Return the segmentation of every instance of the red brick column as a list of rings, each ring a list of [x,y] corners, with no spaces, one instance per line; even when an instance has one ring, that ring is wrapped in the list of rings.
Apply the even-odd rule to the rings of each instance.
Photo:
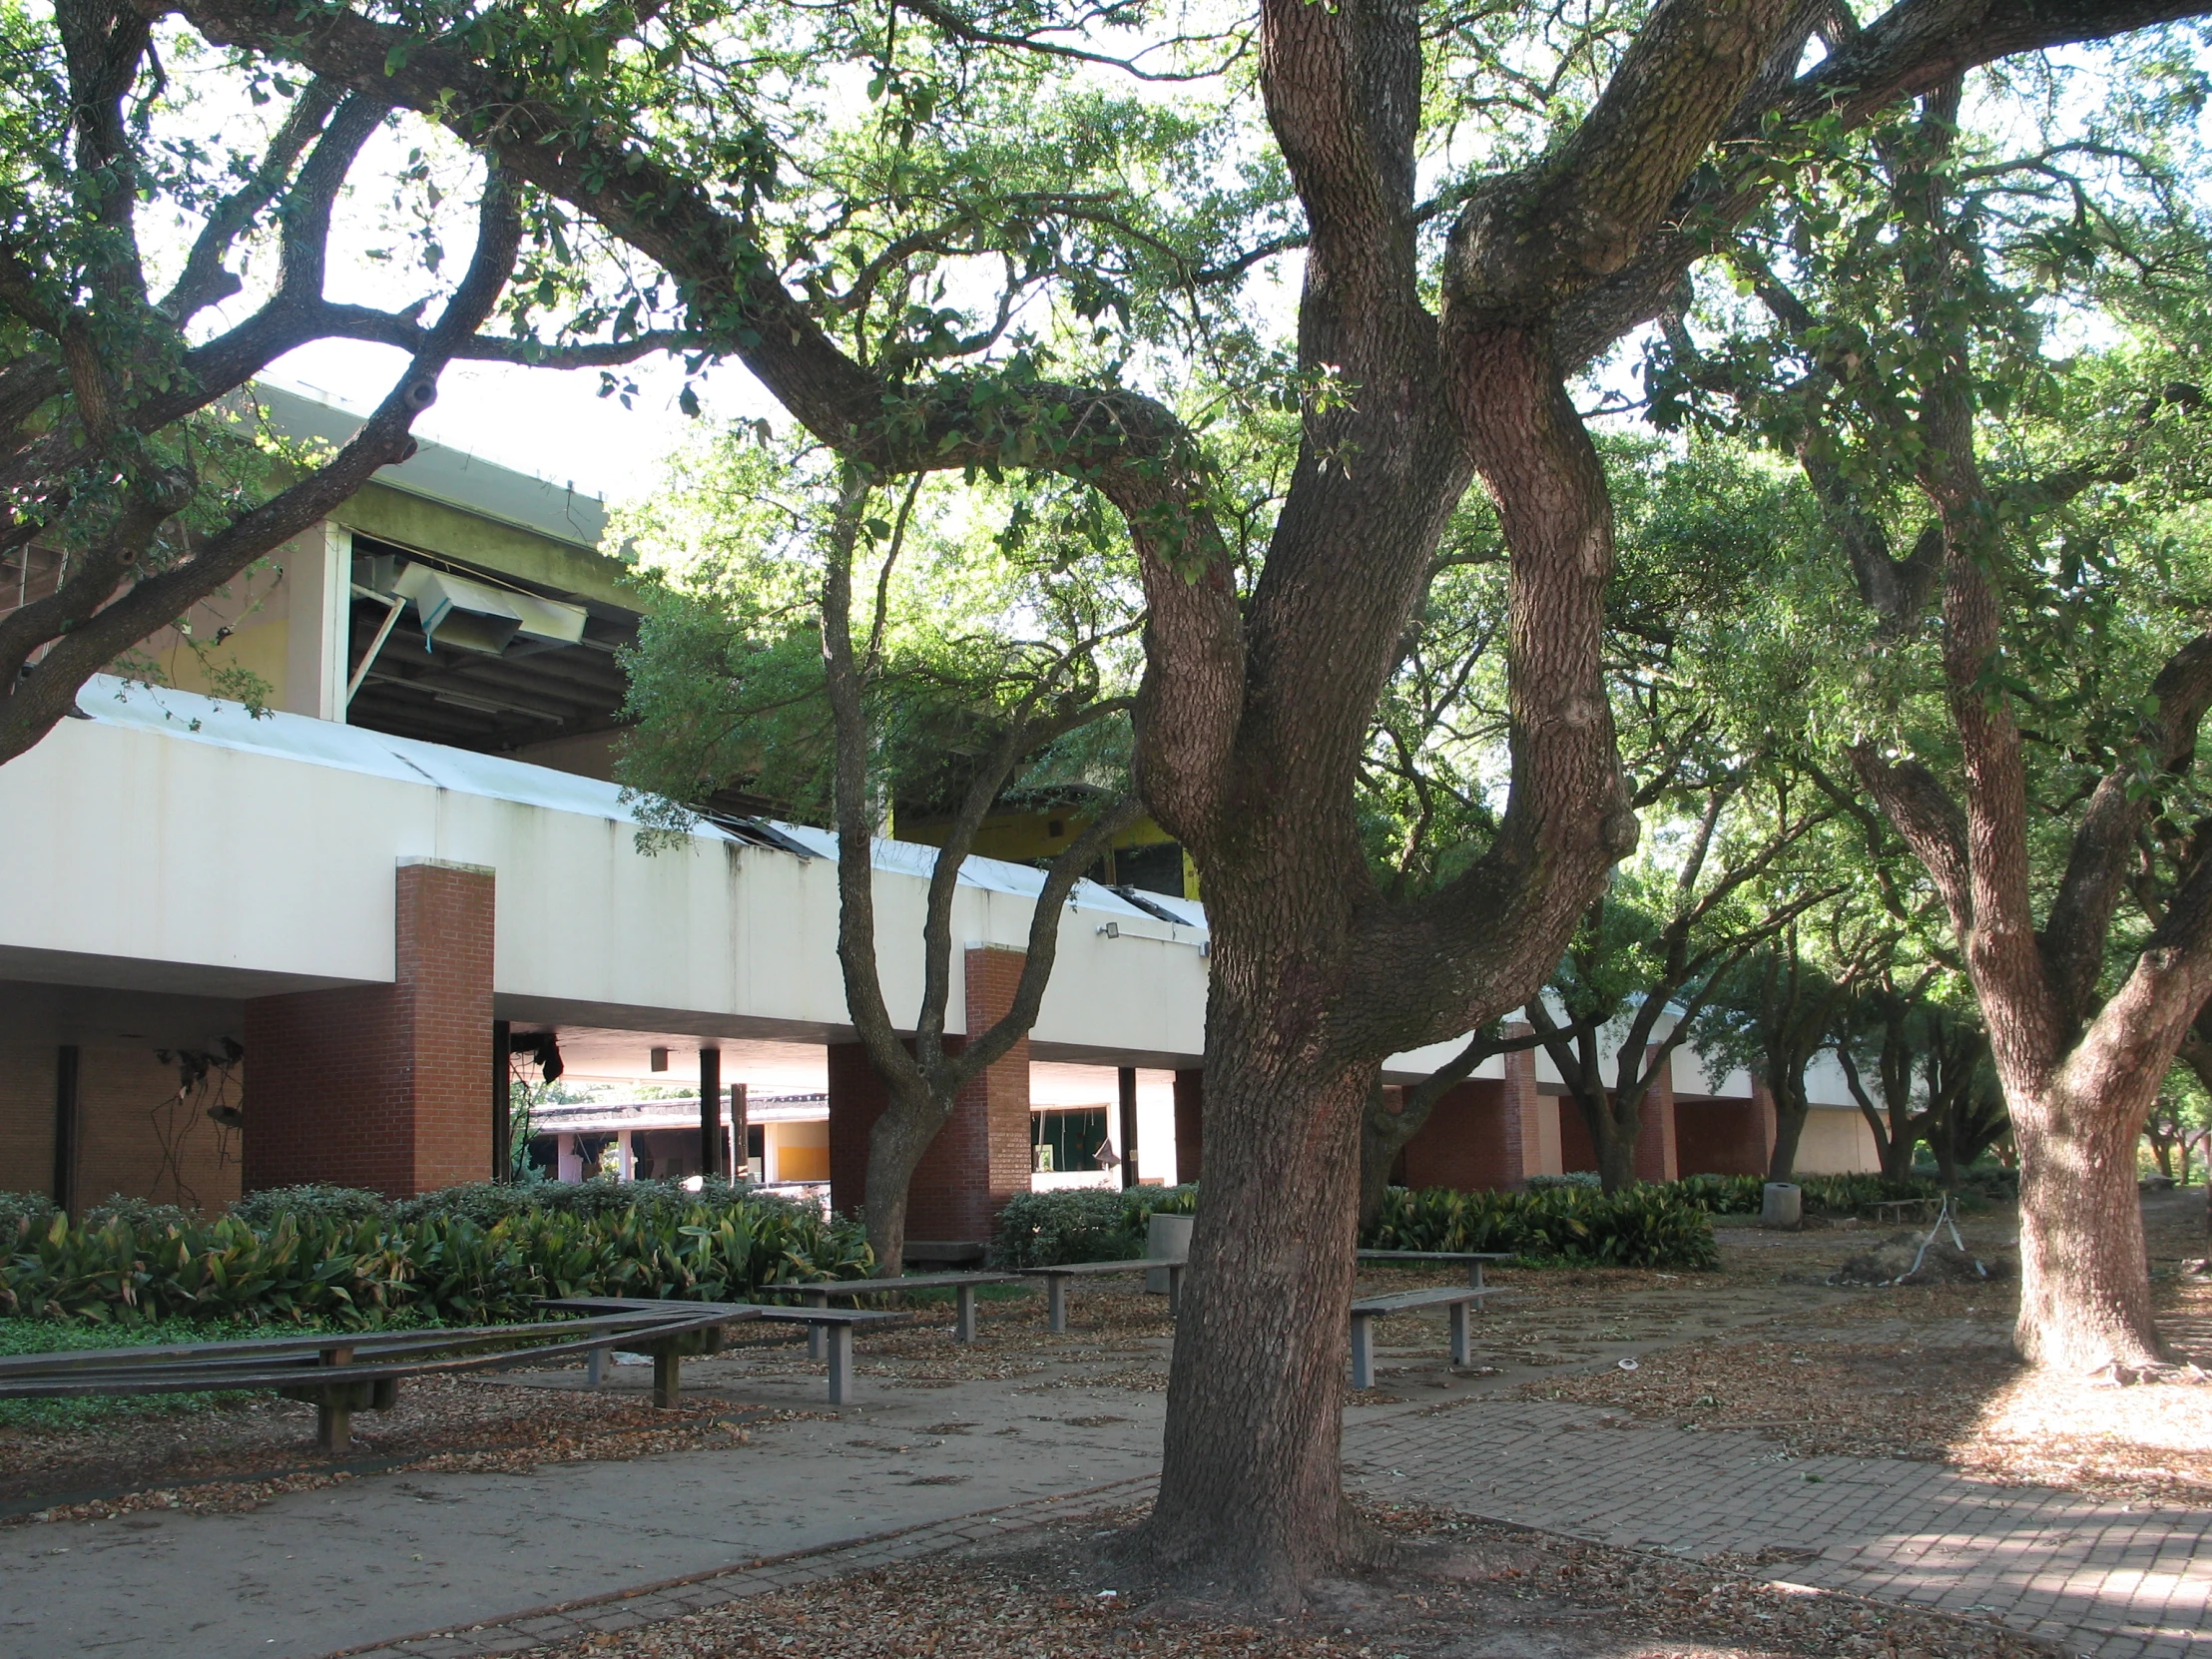
[[[1670,1182],[1680,1178],[1671,1055],[1643,1096],[1639,1113],[1640,1127],[1634,1165],[1638,1181]]]
[[[1028,1191],[1031,1160],[1028,1039],[1024,1037],[960,1091],[953,1113],[917,1166],[908,1191],[907,1238],[929,1242],[977,1242],[990,1237],[998,1210],[1013,1196]],[[829,1047],[830,1132],[832,1205],[845,1212],[866,1202],[867,1137],[888,1096],[861,1044],[847,1043]],[[1020,951],[980,946],[965,951],[966,1022],[969,1032],[981,1032],[1010,1008],[1026,954]],[[947,1037],[946,1050],[957,1053],[963,1039]]]
[[[1556,1104],[1539,1092],[1535,1049],[1522,1049],[1502,1055],[1504,1075],[1499,1100],[1504,1186],[1522,1187],[1530,1175],[1560,1172],[1556,1166]],[[1546,1113],[1553,1113],[1553,1146],[1547,1156],[1542,1117]],[[1516,1022],[1504,1026],[1504,1036],[1522,1037],[1532,1029],[1524,1023]]]
[[[395,871],[395,982],[250,999],[244,1025],[249,1074],[244,1135],[244,1186],[247,1191],[310,1182],[366,1187],[394,1197],[486,1178],[492,1173],[491,1040],[495,882],[492,869],[408,858]]]
[[[1202,1067],[1176,1070],[1173,1085],[1176,1169],[1177,1184],[1187,1184],[1200,1180],[1203,1142],[1204,1075]]]

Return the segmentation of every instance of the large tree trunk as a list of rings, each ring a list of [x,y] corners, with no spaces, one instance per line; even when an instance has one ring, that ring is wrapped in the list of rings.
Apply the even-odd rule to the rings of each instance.
[[[2021,1304],[2015,1331],[2015,1348],[2029,1362],[2078,1375],[2112,1367],[2124,1375],[2157,1367],[2166,1359],[2153,1324],[2134,1152],[2141,1123],[2164,1072],[2114,1072],[2055,1081],[2040,1092],[2009,1091],[2014,1136],[2019,1155]]]
[[[1803,1130],[1809,1111],[1809,1102],[1801,1074],[1794,1079],[1785,1077],[1769,1078],[1768,1085],[1776,1110],[1776,1137],[1770,1157],[1767,1179],[1772,1182],[1788,1182],[1794,1179],[1795,1165]]]
[[[1634,1105],[1618,1106],[1613,1098],[1600,1094],[1595,1099],[1576,1097],[1576,1105],[1593,1142],[1602,1190],[1608,1193],[1618,1192],[1636,1184],[1636,1151],[1640,1130],[1640,1114]]]
[[[911,1183],[915,1170],[952,1113],[952,1100],[938,1100],[900,1080],[888,1080],[890,1099],[870,1129],[866,1167],[864,1226],[878,1277],[897,1278],[902,1272]]]
[[[1205,1198],[1197,1213],[1176,1336],[1160,1488],[1147,1543],[1180,1574],[1268,1604],[1295,1603],[1306,1578],[1350,1565],[1365,1553],[1341,1479],[1341,1395],[1348,1373],[1348,1310],[1354,1281],[1358,1126],[1376,1077],[1373,1063],[1314,1064],[1297,1039],[1298,1011],[1248,981],[1228,986],[1218,968],[1210,993]],[[1265,977],[1280,984],[1286,953],[1272,954]]]

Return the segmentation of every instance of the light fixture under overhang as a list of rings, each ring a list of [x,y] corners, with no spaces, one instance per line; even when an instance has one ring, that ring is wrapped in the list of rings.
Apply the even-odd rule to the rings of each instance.
[[[398,574],[391,591],[414,602],[426,643],[493,656],[502,655],[517,638],[549,644],[577,644],[582,638],[587,613],[580,607],[495,587],[417,562],[407,564]]]

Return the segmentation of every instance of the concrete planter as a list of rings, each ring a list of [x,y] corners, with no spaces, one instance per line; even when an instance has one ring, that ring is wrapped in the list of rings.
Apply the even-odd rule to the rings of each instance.
[[[1187,1261],[1194,1218],[1187,1215],[1156,1215],[1148,1218],[1146,1257],[1157,1260]],[[1165,1270],[1155,1269],[1146,1273],[1146,1291],[1164,1296],[1169,1292],[1168,1275]]]

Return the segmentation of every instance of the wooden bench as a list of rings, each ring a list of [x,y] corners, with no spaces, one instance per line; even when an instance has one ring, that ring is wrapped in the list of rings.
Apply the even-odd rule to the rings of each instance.
[[[839,1406],[850,1402],[852,1387],[852,1331],[858,1326],[905,1321],[910,1315],[887,1311],[772,1306],[743,1304],[747,1318],[776,1323],[801,1324],[809,1327],[810,1357],[829,1359],[829,1401]],[[555,1309],[640,1311],[680,1309],[710,1305],[640,1299],[601,1299],[579,1298],[545,1302],[542,1306]],[[674,1404],[678,1380],[676,1358],[655,1350],[655,1404]],[[628,1341],[614,1341],[602,1347],[622,1352],[641,1352]],[[666,1398],[664,1394],[664,1364],[666,1368]]]
[[[0,1399],[236,1390],[268,1390],[317,1406],[317,1443],[328,1452],[348,1449],[352,1411],[389,1409],[396,1401],[398,1382],[409,1378],[505,1370],[579,1358],[613,1347],[655,1354],[657,1405],[674,1403],[677,1355],[719,1348],[724,1327],[760,1316],[754,1306],[696,1303],[642,1304],[590,1318],[482,1328],[349,1333],[233,1342],[57,1352],[0,1358]]]
[[[1458,1263],[1468,1266],[1470,1287],[1477,1290],[1484,1289],[1484,1263],[1508,1262],[1515,1259],[1511,1253],[1442,1252],[1362,1249],[1357,1252],[1358,1261],[1383,1261],[1413,1263]]]
[[[1413,1290],[1355,1300],[1351,1307],[1351,1353],[1354,1387],[1364,1389],[1374,1387],[1373,1322],[1378,1318],[1441,1305],[1449,1310],[1450,1349],[1453,1366],[1464,1367],[1470,1364],[1468,1308],[1499,1292],[1494,1289],[1469,1287]]]
[[[1066,1286],[1069,1279],[1098,1277],[1165,1270],[1168,1277],[1168,1301],[1171,1320],[1176,1316],[1179,1306],[1181,1280],[1186,1264],[1182,1259],[1145,1258],[1132,1260],[1068,1264],[1019,1270],[1023,1276],[1045,1279],[1048,1292],[1048,1330],[1056,1335],[1066,1332]]]
[[[769,1287],[793,1290],[807,1307],[827,1308],[830,1298],[856,1298],[888,1293],[945,1289],[955,1290],[957,1306],[955,1340],[967,1344],[977,1340],[978,1314],[976,1291],[979,1286],[1019,1282],[1019,1274],[1009,1273],[954,1271],[880,1279],[813,1283],[795,1287]],[[823,1358],[811,1344],[813,1358]]]

